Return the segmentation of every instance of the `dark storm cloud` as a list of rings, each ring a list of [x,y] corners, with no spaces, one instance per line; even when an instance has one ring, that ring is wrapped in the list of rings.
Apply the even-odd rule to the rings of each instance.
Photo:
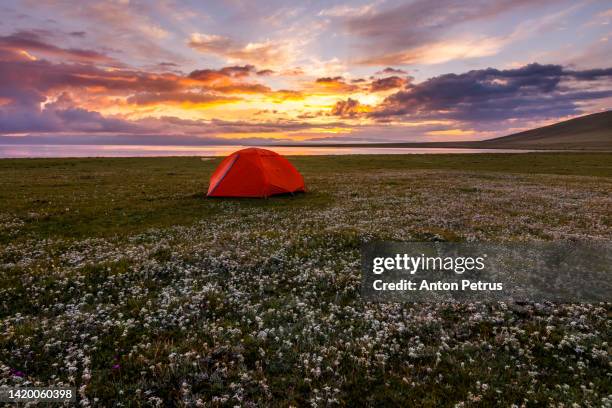
[[[564,71],[566,75],[570,75],[577,79],[582,80],[593,80],[598,79],[602,77],[612,77],[612,68],[607,68],[605,69],[589,69],[580,71],[568,70]]]
[[[531,64],[517,69],[501,70],[491,68],[471,71],[461,74],[448,74],[435,77],[418,84],[408,85],[405,89],[387,97],[370,115],[376,118],[386,118],[396,116],[405,116],[415,118],[441,118],[468,121],[496,121],[517,118],[538,118],[557,117],[579,113],[578,102],[594,100],[612,96],[612,69],[568,70],[559,65],[549,65]]]

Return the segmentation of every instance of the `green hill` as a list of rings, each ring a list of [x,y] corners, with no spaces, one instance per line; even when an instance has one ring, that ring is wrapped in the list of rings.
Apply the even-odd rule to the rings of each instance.
[[[604,112],[586,115],[551,125],[492,139],[477,141],[438,142],[362,143],[312,143],[288,144],[285,146],[313,146],[336,147],[373,147],[432,148],[460,148],[505,149],[550,150],[585,150],[612,151],[612,110]]]
[[[477,143],[483,147],[498,148],[537,149],[559,149],[612,150],[612,111],[605,111],[576,118],[551,125]]]

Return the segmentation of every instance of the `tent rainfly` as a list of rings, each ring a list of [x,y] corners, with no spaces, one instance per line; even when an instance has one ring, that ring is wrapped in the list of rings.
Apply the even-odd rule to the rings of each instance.
[[[304,192],[305,188],[303,177],[297,170],[286,158],[275,152],[269,150],[257,148],[247,148],[235,152],[224,159],[211,176],[207,196],[212,197],[266,197],[278,194]]]

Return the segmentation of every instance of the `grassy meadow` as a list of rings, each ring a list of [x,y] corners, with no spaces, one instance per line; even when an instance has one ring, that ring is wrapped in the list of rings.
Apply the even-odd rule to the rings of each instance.
[[[0,385],[69,385],[77,388],[82,406],[378,406],[383,405],[466,406],[562,406],[612,406],[612,309],[609,304],[373,304],[360,300],[360,244],[373,239],[443,241],[611,240],[612,232],[612,153],[530,153],[522,154],[319,156],[290,158],[305,178],[309,193],[263,199],[206,199],[207,180],[221,158],[0,159]]]

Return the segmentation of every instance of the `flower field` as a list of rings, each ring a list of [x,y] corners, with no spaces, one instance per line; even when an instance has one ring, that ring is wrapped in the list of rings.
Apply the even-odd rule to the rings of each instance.
[[[612,406],[612,309],[609,304],[373,304],[360,299],[360,245],[370,239],[463,241],[612,240],[612,154],[540,154],[306,157],[290,158],[304,175],[309,193],[265,199],[206,199],[207,178],[219,161],[188,158],[0,160],[0,386],[76,386],[80,406],[458,406]]]

